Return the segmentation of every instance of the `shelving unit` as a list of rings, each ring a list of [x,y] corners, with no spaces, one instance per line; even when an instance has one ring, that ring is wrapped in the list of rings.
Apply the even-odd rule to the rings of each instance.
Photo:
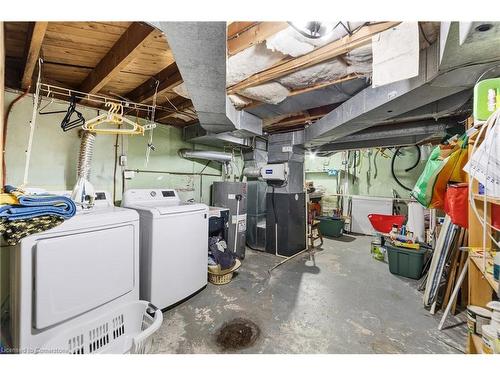
[[[468,304],[484,307],[490,302],[499,290],[499,286],[490,273],[485,269],[482,254],[470,250],[468,260],[469,264],[468,269]],[[468,243],[469,248],[492,249],[492,241],[488,235],[486,239],[486,243],[483,244],[483,228],[471,208],[469,207],[468,219],[469,223],[468,234],[469,232]],[[482,340],[481,336],[469,333],[467,343],[467,353],[474,354],[482,354]],[[478,194],[478,184],[474,181],[473,188],[474,198],[477,203],[482,202],[476,206],[477,210],[480,215],[484,214],[484,204],[485,197]],[[500,204],[500,200],[492,197],[486,197],[486,216],[487,220],[491,222],[491,204]],[[470,158],[474,140],[474,136],[469,141],[469,156]],[[486,264],[492,264],[492,258],[488,253],[486,259]],[[469,125],[472,124],[472,119],[469,119]]]

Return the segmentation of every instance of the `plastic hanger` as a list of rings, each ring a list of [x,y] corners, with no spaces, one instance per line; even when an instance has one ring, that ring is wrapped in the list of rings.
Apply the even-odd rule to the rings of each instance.
[[[74,95],[72,95],[70,100],[70,104],[63,120],[61,123],[61,127],[65,132],[74,128],[79,127],[85,124],[85,119],[81,113],[76,109],[76,99]],[[77,114],[77,119],[71,120],[72,115]]]
[[[104,105],[110,108],[107,112],[85,122],[82,127],[84,129],[95,133],[108,134],[137,135],[144,135],[144,127],[134,122],[123,116],[123,107],[120,103],[108,102]],[[99,128],[99,125],[107,123],[118,125],[126,124],[131,126],[131,128],[126,128],[122,129],[118,128]]]

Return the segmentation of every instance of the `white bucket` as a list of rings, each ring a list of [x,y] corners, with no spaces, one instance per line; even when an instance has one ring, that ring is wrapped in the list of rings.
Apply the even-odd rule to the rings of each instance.
[[[491,311],[485,308],[479,307],[480,306],[469,305],[467,308],[467,324],[469,333],[473,334],[482,335],[482,327],[489,324],[491,319],[492,313]]]

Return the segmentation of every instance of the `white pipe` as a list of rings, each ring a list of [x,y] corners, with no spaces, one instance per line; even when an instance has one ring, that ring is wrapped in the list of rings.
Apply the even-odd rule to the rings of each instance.
[[[234,244],[233,252],[236,253],[237,245],[238,232],[239,216],[239,205],[240,201],[241,200],[237,199],[237,208],[236,215],[235,228],[234,237],[235,235]]]

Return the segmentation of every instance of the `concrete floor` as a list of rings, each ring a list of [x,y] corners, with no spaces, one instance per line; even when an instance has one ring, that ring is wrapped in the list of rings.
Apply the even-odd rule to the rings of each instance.
[[[371,236],[345,236],[338,240],[326,239],[322,249],[301,255],[275,269],[269,278],[268,269],[282,260],[272,255],[247,249],[246,257],[238,273],[230,283],[223,286],[209,285],[203,290],[185,302],[165,312],[162,326],[153,338],[152,352],[157,353],[216,353],[225,352],[215,344],[218,329],[226,322],[239,317],[252,320],[261,328],[260,336],[252,347],[239,351],[239,353],[459,353],[464,350],[466,338],[465,314],[449,318],[446,325],[447,329],[440,332],[437,328],[441,315],[432,316],[423,306],[421,293],[416,290],[417,282],[390,274],[387,264],[372,259],[370,253]]]

